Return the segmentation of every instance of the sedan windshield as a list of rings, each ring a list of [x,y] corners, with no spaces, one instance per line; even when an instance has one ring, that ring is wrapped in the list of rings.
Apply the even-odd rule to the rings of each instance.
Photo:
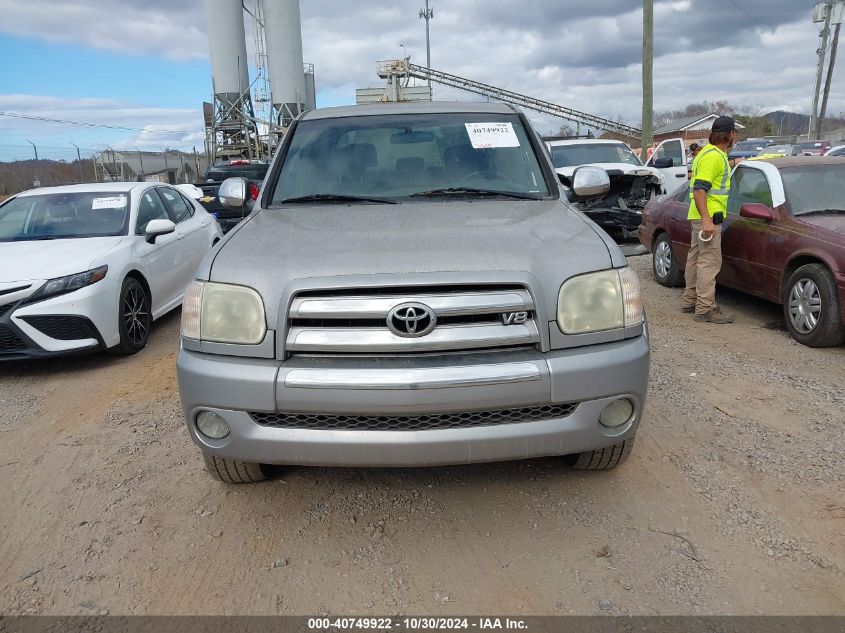
[[[766,147],[766,143],[745,141],[738,143],[733,146],[732,151],[737,152],[758,152]]]
[[[641,162],[628,146],[622,143],[608,143],[580,144],[552,146],[551,151],[554,166],[558,168],[596,163],[624,163],[641,166]]]
[[[296,127],[272,196],[271,206],[301,203],[305,197],[328,204],[349,204],[370,202],[424,200],[437,196],[445,198],[490,197],[500,191],[502,200],[519,193],[528,198],[548,197],[549,193],[538,158],[518,115],[441,113],[432,114],[360,116],[307,120],[300,122]]]
[[[809,165],[780,169],[785,189],[788,204],[793,215],[798,216],[809,213],[840,211],[845,212],[845,161],[841,164],[825,165]]]
[[[23,241],[122,235],[127,232],[129,200],[127,193],[103,192],[74,192],[70,193],[48,193],[14,198],[0,208],[0,241]]]
[[[776,154],[785,156],[793,154],[793,145],[773,145],[763,149],[760,153],[760,155]]]

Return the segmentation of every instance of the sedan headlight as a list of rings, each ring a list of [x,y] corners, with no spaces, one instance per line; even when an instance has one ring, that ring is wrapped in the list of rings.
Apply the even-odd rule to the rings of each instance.
[[[75,274],[49,280],[27,299],[27,302],[39,301],[74,291],[97,282],[105,278],[109,267],[105,265],[98,268]]]
[[[181,332],[184,337],[211,342],[242,344],[258,344],[263,340],[266,333],[266,323],[263,302],[257,291],[245,286],[209,282],[195,281],[189,285],[183,302]]]
[[[559,292],[557,320],[560,330],[566,334],[580,334],[633,326],[643,322],[643,308],[638,279],[635,273],[628,268],[620,268],[581,275],[565,281]]]

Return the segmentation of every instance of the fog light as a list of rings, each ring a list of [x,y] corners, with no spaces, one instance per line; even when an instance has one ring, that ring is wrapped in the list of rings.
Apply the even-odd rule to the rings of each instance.
[[[631,417],[634,411],[634,405],[630,400],[623,398],[614,401],[606,406],[599,415],[599,420],[601,424],[607,427],[617,427],[626,423]]]
[[[230,431],[229,425],[222,417],[215,413],[210,411],[203,411],[198,415],[196,423],[197,427],[202,434],[211,439],[221,439],[227,436]]]

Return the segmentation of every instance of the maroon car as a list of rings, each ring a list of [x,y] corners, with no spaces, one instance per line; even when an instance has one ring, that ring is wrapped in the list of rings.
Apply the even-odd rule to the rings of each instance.
[[[815,347],[840,345],[845,339],[845,160],[841,157],[796,157],[741,162],[734,170],[722,239],[723,265],[717,280],[719,284],[746,292],[782,305],[788,330],[798,342]],[[690,244],[690,222],[686,219],[689,206],[689,190],[687,184],[669,195],[651,201],[644,210],[639,230],[640,242],[653,253],[653,268],[656,281],[665,286],[683,286],[683,270]]]

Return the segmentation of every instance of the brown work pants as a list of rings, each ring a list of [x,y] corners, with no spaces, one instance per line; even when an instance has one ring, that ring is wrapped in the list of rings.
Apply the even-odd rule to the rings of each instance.
[[[685,272],[685,290],[683,296],[683,303],[685,307],[694,306],[696,315],[703,315],[717,308],[715,296],[716,277],[722,267],[722,256],[721,247],[722,225],[715,225],[715,234],[709,242],[705,242],[699,239],[699,232],[702,228],[702,221],[692,221],[691,240],[691,247],[688,254]]]

